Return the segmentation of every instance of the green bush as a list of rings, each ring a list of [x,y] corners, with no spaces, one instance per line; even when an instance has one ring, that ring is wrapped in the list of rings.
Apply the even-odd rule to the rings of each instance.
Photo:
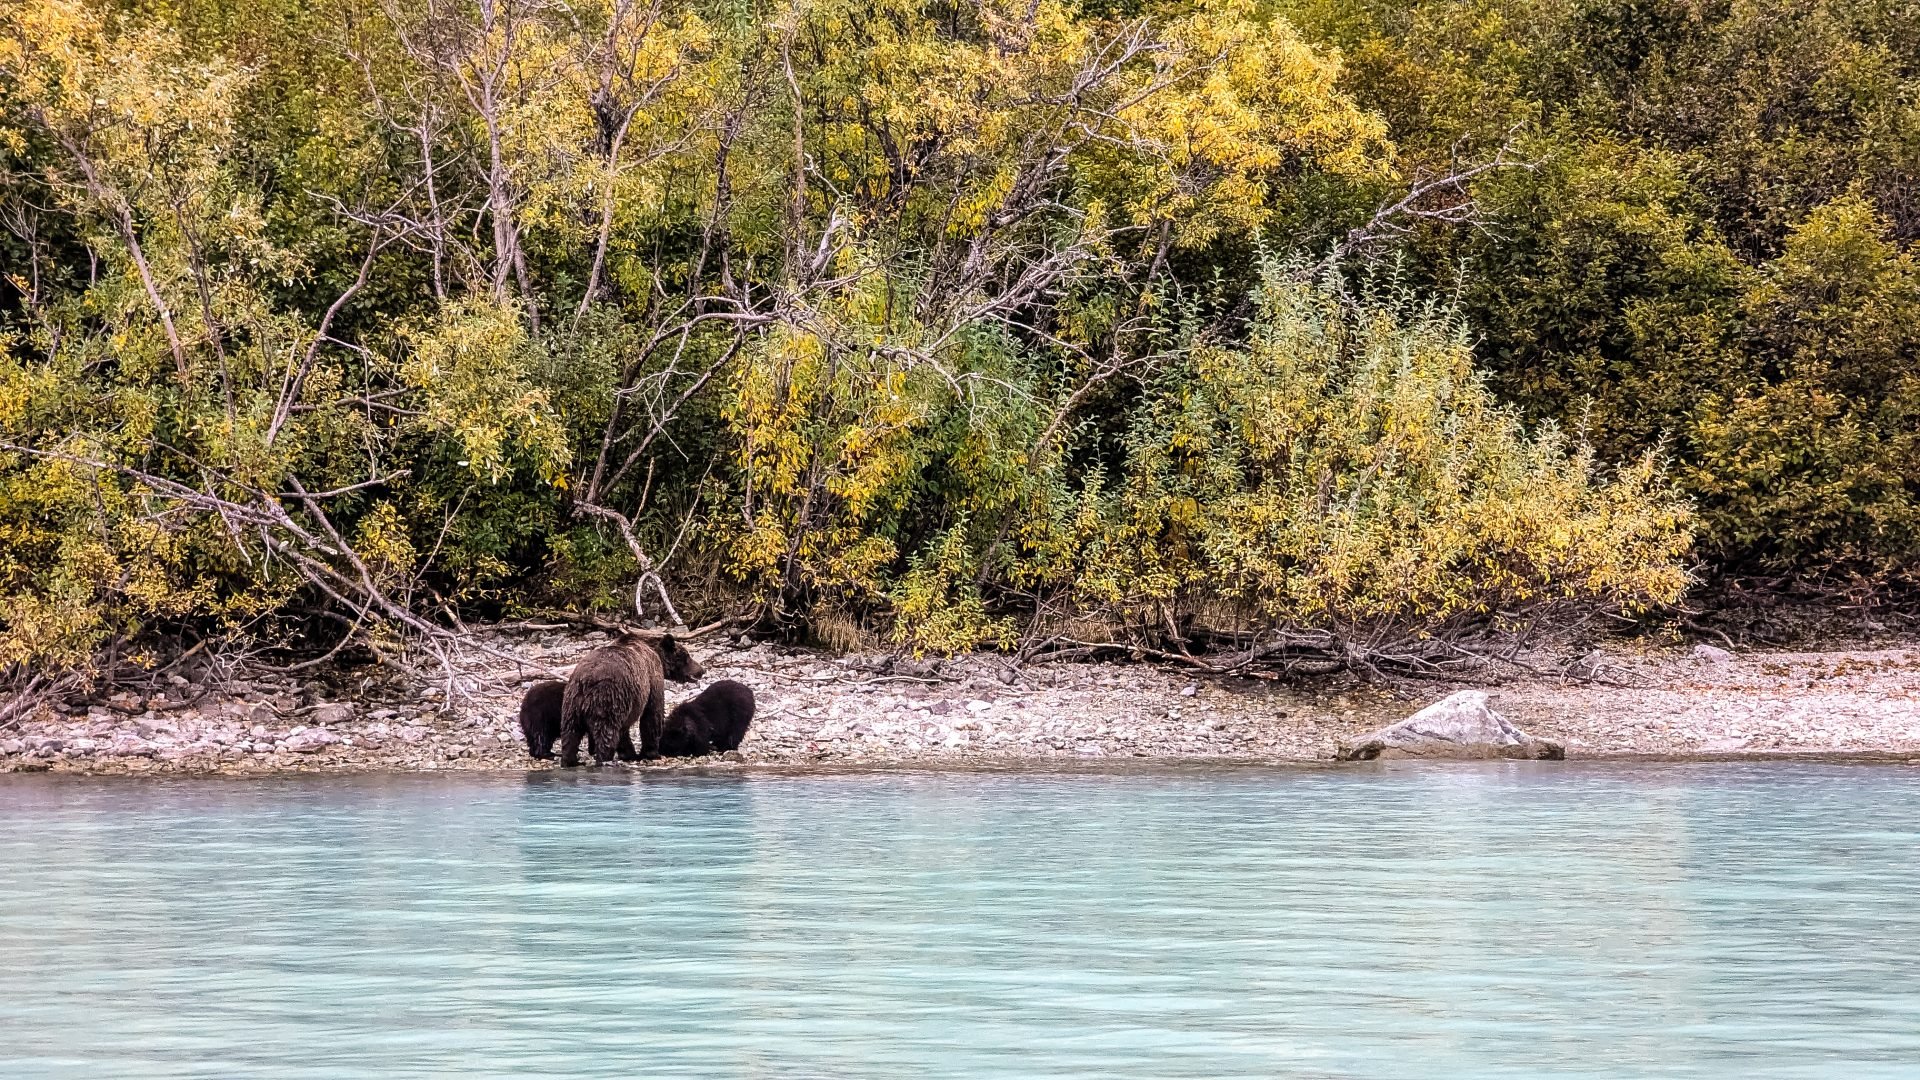
[[[1566,604],[1618,610],[1674,601],[1688,581],[1679,563],[1689,544],[1690,514],[1659,474],[1651,454],[1609,478],[1587,450],[1570,444],[1551,424],[1530,435],[1512,411],[1496,402],[1475,368],[1467,329],[1453,311],[1393,294],[1350,307],[1332,284],[1305,282],[1287,266],[1271,266],[1265,276],[1249,345],[1200,349],[1190,364],[1169,371],[1128,435],[1128,458],[1078,588],[1087,599],[1137,604],[1238,600],[1272,624],[1334,628],[1346,635],[1422,635],[1465,624],[1520,619],[1545,606]]]

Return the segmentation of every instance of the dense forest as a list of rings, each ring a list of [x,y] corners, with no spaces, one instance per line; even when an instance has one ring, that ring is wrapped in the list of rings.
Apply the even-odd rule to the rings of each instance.
[[[830,644],[1042,654],[1123,643],[1146,654],[1231,649],[1314,668],[1437,666],[1533,628],[1638,620],[1714,594],[1895,595],[1920,565],[1920,14],[1906,0],[793,0],[0,0],[0,677],[18,693],[237,635],[310,654],[348,646],[407,664],[446,655],[470,620],[596,609],[671,625],[731,618],[743,629]]]

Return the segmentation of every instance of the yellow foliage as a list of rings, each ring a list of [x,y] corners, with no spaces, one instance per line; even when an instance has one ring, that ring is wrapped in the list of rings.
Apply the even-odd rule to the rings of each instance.
[[[490,483],[500,483],[520,460],[525,458],[542,478],[551,481],[567,463],[570,452],[564,428],[550,408],[547,393],[529,381],[521,354],[529,347],[523,322],[511,307],[475,301],[447,309],[431,325],[403,327],[398,334],[408,353],[401,369],[404,380],[423,392],[423,424],[456,440],[464,454],[458,464]]]
[[[1690,513],[1665,485],[1651,458],[1602,480],[1590,452],[1548,429],[1529,436],[1511,413],[1494,402],[1475,370],[1465,330],[1444,312],[1388,302],[1349,315],[1337,294],[1270,268],[1262,294],[1260,323],[1249,348],[1204,350],[1195,361],[1191,383],[1136,432],[1117,527],[1122,542],[1103,543],[1091,574],[1100,599],[1168,597],[1191,585],[1250,602],[1270,616],[1290,623],[1349,627],[1432,626],[1566,600],[1630,608],[1675,600],[1689,580],[1679,563],[1690,542]],[[1134,544],[1151,554],[1138,569],[1126,560]]]
[[[1124,169],[1134,174],[1130,212],[1137,224],[1171,223],[1181,244],[1200,245],[1226,231],[1249,232],[1267,221],[1274,184],[1310,166],[1340,177],[1380,179],[1390,177],[1391,150],[1382,118],[1361,108],[1337,85],[1341,69],[1338,55],[1306,44],[1285,19],[1259,20],[1253,0],[1205,0],[1189,15],[1173,20],[1163,34],[1165,48],[1152,67],[1137,74],[1129,104],[1119,114],[1133,137],[1152,151]]]
[[[853,330],[832,311],[816,313],[814,324],[776,327],[743,361],[725,415],[736,439],[736,461],[744,486],[742,505],[748,528],[733,545],[735,574],[763,584],[795,572],[812,587],[870,595],[878,589],[882,571],[898,555],[890,540],[869,533],[881,514],[901,505],[901,486],[919,465],[921,449],[915,438],[930,414],[929,388],[894,357],[898,354],[878,341],[843,340],[837,334]]]

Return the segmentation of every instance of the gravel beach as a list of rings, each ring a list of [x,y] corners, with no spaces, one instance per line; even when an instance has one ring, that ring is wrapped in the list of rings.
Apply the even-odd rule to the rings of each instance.
[[[1495,708],[1524,730],[1563,743],[1570,758],[1649,757],[1703,758],[1806,754],[1920,759],[1920,642],[1809,652],[1726,652],[1708,647],[1616,650],[1588,658],[1604,682],[1530,676],[1479,684],[1414,684],[1397,694],[1372,686],[1203,675],[1145,663],[1063,663],[1028,668],[1015,678],[1000,657],[976,656],[936,663],[875,656],[832,657],[806,650],[708,640],[691,644],[711,680],[731,677],[754,687],[760,709],[741,751],[721,759],[651,763],[638,768],[878,765],[955,766],[1114,759],[1327,762],[1340,741],[1391,722],[1466,685],[1486,689]],[[441,688],[422,691],[373,677],[327,684],[261,674],[209,691],[177,677],[162,692],[126,692],[43,711],[0,733],[0,771],[259,773],[340,769],[404,770],[552,768],[528,758],[515,721],[519,697],[532,680],[566,672],[604,633],[491,631],[484,640],[522,662],[493,659],[476,690],[455,709],[443,709]],[[668,684],[670,703],[690,697],[699,687]]]

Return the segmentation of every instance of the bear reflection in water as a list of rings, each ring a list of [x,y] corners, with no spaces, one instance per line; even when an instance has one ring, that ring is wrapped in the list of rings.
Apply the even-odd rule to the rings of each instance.
[[[656,646],[628,633],[607,648],[590,653],[576,668],[573,690],[574,747],[584,735],[596,760],[699,756],[736,750],[747,732],[756,707],[751,689],[735,680],[720,680],[661,719],[664,702],[663,678],[691,682],[705,671],[670,635]],[[552,760],[554,745],[565,733],[569,682],[548,679],[530,686],[519,709],[519,722],[530,756],[537,760]],[[628,728],[637,720],[642,729],[642,745],[636,754]],[[577,763],[576,750],[564,756],[563,766]]]

